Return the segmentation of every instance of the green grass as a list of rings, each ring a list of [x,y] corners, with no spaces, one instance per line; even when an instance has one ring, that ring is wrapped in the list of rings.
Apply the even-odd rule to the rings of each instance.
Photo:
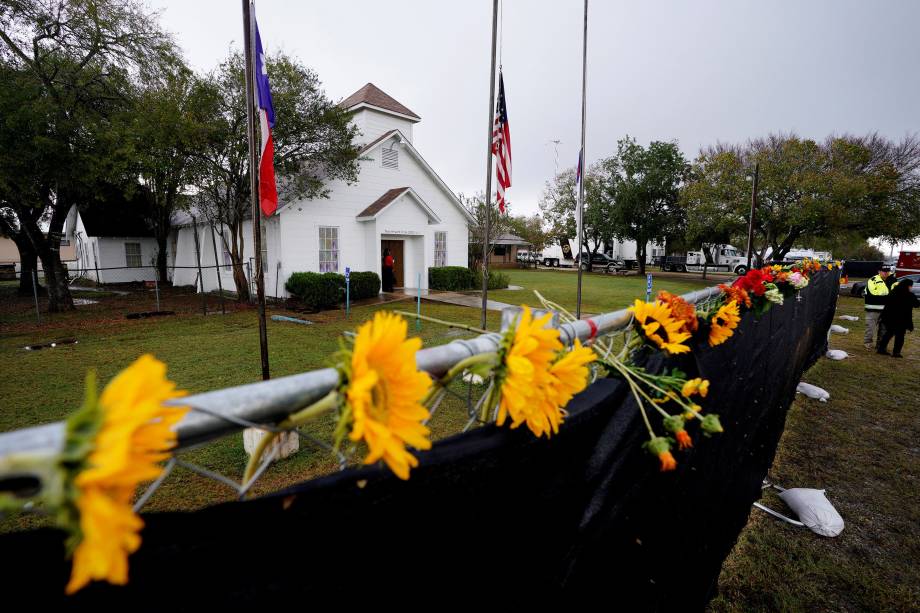
[[[140,309],[117,298],[70,313],[44,317],[41,326],[26,316],[31,301],[14,297],[12,287],[1,287],[4,308],[0,312],[0,354],[4,365],[0,401],[0,430],[4,431],[63,419],[80,404],[86,369],[94,368],[103,383],[143,353],[152,353],[167,364],[169,377],[191,393],[260,381],[257,319],[255,309],[234,310],[225,315],[204,316],[193,311],[170,317],[126,320],[123,313]],[[271,310],[317,321],[312,327],[268,320],[271,373],[276,377],[328,366],[344,331],[351,330],[379,309],[412,308],[412,302],[356,307],[347,321],[342,310],[310,315]],[[149,504],[151,510],[191,509],[232,498],[232,490],[181,469],[171,476]],[[336,464],[328,452],[310,449],[273,466],[256,486],[254,493],[265,492],[336,469]],[[183,454],[185,458],[239,480],[248,460],[242,447],[241,433]],[[430,423],[435,439],[460,431],[467,419],[459,401],[445,402]],[[469,308],[424,304],[424,313],[440,319],[478,325],[479,312]],[[424,322],[418,332],[427,347],[472,335]],[[78,338],[78,344],[27,352],[23,346],[67,337]],[[331,420],[321,420],[307,430],[328,440],[333,425]],[[34,520],[0,523],[0,529],[37,525]],[[490,312],[489,325],[496,328],[501,315]],[[415,332],[415,323],[410,321],[410,332]]]
[[[488,293],[490,299],[513,304],[538,304],[532,292],[536,288],[546,298],[558,303],[574,312],[576,303],[577,285],[577,275],[575,271],[527,270],[514,269],[501,271],[509,275],[511,285],[521,286],[525,290],[493,290]],[[607,275],[600,273],[584,273],[582,284],[582,313],[598,314],[626,307],[636,298],[645,298],[646,281],[644,277]],[[722,281],[726,277],[709,275],[709,280],[702,280],[697,274],[664,274],[649,270],[653,275],[653,295],[662,289],[680,294],[710,286]]]
[[[847,351],[853,356],[844,361],[820,360],[803,379],[831,392],[831,399],[825,405],[798,395],[791,409],[770,478],[780,486],[822,488],[847,523],[843,533],[835,538],[825,538],[775,519],[755,509],[748,524],[724,566],[719,584],[720,594],[710,605],[711,612],[726,613],[763,611],[920,611],[920,430],[920,338],[916,332],[908,335],[903,359],[898,360],[867,351],[861,344],[864,329],[862,301],[842,296],[837,313],[860,316],[860,322],[835,321],[851,330],[848,335],[832,335],[830,347]],[[765,504],[788,514],[783,502],[773,494],[767,494]]]

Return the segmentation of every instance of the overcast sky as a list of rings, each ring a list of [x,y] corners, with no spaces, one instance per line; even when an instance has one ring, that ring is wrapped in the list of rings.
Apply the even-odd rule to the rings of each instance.
[[[910,0],[633,1],[593,0],[589,9],[587,127],[588,163],[613,153],[617,139],[628,133],[644,144],[651,140],[677,140],[687,157],[695,157],[700,147],[719,141],[738,142],[774,131],[793,131],[802,136],[820,138],[832,133],[877,131],[894,139],[920,130],[920,1]],[[318,72],[331,99],[340,100],[370,81],[421,116],[414,133],[414,144],[455,192],[471,193],[484,190],[491,14],[490,0],[441,1],[401,0],[298,1],[258,0],[257,9],[263,43],[269,53],[281,48]],[[580,129],[582,2],[578,0],[503,0],[502,57],[513,144],[513,185],[508,195],[514,213],[535,213],[541,190],[556,168],[553,140],[558,140],[558,167],[573,166],[577,158]],[[213,68],[242,37],[240,2],[233,0],[150,0],[165,28],[173,33],[192,66],[203,71]]]

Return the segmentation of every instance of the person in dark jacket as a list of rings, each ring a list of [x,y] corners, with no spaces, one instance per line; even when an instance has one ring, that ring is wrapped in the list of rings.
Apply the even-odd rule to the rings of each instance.
[[[384,292],[393,292],[394,290],[395,279],[394,266],[394,259],[391,254],[389,248],[385,248],[383,256],[383,278],[382,283]]]
[[[894,338],[893,352],[891,355],[898,358],[903,357],[901,353],[904,344],[905,332],[914,330],[913,319],[913,309],[920,308],[920,302],[911,291],[913,281],[909,279],[904,279],[895,283],[888,297],[881,315],[880,321],[884,328],[884,334],[880,337],[877,350],[879,354],[887,355],[887,346],[890,340]]]

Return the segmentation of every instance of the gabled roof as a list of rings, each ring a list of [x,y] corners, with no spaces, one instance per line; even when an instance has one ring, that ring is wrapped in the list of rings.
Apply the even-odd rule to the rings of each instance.
[[[397,128],[384,134],[362,148],[360,154],[363,155],[378,147],[383,143],[395,136],[401,137],[403,147],[416,159],[423,169],[434,181],[469,222],[473,222],[474,219],[468,210],[463,205],[457,197],[437,174],[412,144]]]
[[[142,187],[138,187],[130,198],[126,197],[122,188],[115,186],[107,186],[98,190],[97,195],[98,199],[77,209],[88,237],[153,237],[154,233],[150,222],[153,212]]]
[[[372,83],[368,83],[357,91],[340,102],[339,105],[346,110],[356,110],[360,107],[367,107],[399,115],[414,122],[420,121],[421,118],[412,111],[378,88]]]
[[[391,189],[386,192],[357,215],[355,220],[362,221],[367,221],[375,219],[384,209],[404,195],[409,195],[426,214],[432,223],[440,223],[441,219],[437,215],[421,197],[410,187],[400,187]]]

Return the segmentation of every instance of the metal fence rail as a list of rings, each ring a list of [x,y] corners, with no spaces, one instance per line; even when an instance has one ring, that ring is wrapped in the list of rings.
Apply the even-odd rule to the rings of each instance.
[[[174,402],[192,408],[176,426],[179,450],[202,444],[239,431],[252,424],[270,425],[279,422],[291,413],[323,397],[338,384],[338,374],[333,368],[326,368],[270,380],[222,389],[189,396]],[[62,447],[65,429],[63,421],[40,426],[21,429],[0,434],[0,479],[10,476],[8,456],[27,452],[41,455],[57,453]],[[489,333],[467,340],[456,340],[444,345],[421,350],[417,354],[417,367],[436,377],[441,376],[460,361],[474,355],[496,351],[500,335]],[[560,325],[561,340],[569,346],[577,339],[584,341],[620,330],[629,324],[631,315],[626,308]],[[692,304],[708,301],[719,294],[718,286],[684,294],[683,299]]]

